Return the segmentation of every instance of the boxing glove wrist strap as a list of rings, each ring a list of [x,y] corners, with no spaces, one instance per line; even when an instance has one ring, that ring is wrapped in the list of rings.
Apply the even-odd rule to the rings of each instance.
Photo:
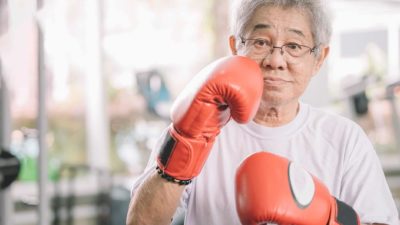
[[[190,180],[180,180],[168,175],[169,174],[164,173],[164,172],[161,168],[157,166],[156,169],[158,174],[163,178],[170,182],[179,184],[180,185],[187,185],[191,183],[192,182],[191,178]]]
[[[164,173],[178,180],[190,180],[197,176],[200,172],[207,158],[214,140],[212,136],[208,139],[202,138],[192,138],[183,136],[176,131],[172,126],[165,137],[165,139],[160,150],[157,160],[158,166]]]
[[[356,225],[360,224],[359,218],[356,211],[350,206],[343,202],[335,198],[334,198],[330,201],[332,201],[332,205],[331,218],[329,224],[337,224],[352,225]]]

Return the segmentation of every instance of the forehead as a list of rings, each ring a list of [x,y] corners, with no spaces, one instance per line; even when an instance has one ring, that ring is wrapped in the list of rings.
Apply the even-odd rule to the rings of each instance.
[[[272,32],[279,33],[279,35],[286,35],[297,36],[308,40],[312,40],[311,24],[310,21],[309,16],[304,10],[297,8],[292,8],[270,7],[263,6],[259,8],[255,11],[246,28],[246,33],[251,34],[255,32]]]

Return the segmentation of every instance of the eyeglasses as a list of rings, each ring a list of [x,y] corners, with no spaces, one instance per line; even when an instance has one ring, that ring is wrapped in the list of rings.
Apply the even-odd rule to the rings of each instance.
[[[246,39],[241,37],[241,42],[248,51],[250,57],[256,59],[264,59],[272,54],[275,49],[280,49],[280,53],[284,56],[288,63],[295,63],[300,61],[302,57],[308,52],[310,54],[315,53],[319,46],[310,47],[302,45],[295,43],[291,43],[285,44],[281,46],[275,46],[269,41],[265,39],[258,38],[252,39]]]

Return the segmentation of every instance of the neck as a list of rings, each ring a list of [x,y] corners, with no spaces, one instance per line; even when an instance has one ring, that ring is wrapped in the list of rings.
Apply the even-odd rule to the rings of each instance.
[[[262,125],[272,127],[276,127],[284,125],[292,121],[296,116],[299,110],[299,105],[298,101],[294,101],[296,102],[291,102],[284,104],[276,105],[270,104],[266,102],[261,102],[260,106],[258,110],[254,119],[254,123],[255,122]]]

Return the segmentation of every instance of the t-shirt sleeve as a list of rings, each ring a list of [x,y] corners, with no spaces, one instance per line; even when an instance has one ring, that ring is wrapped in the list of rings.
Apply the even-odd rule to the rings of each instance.
[[[372,144],[362,129],[356,125],[355,125],[352,132],[350,134],[347,149],[344,174],[341,186],[341,190],[339,198],[351,205],[358,213],[362,223],[382,223],[392,225],[400,225],[398,214],[392,195],[386,180],[378,157],[374,149]]]

